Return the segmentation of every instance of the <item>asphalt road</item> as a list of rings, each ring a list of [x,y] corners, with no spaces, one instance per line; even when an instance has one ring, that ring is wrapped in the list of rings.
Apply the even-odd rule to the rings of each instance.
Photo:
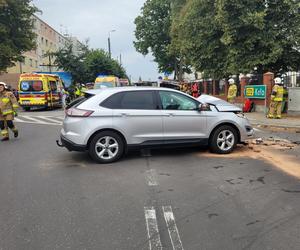
[[[21,113],[17,124],[20,129],[20,137],[0,145],[0,250],[96,249],[107,250],[124,249],[128,250],[153,249],[183,249],[187,250],[212,249],[300,249],[300,210],[300,181],[264,161],[243,156],[220,158],[208,153],[203,149],[157,150],[153,151],[133,152],[119,162],[107,165],[100,165],[93,163],[86,153],[71,153],[56,146],[55,142],[60,129],[62,111],[40,112]],[[259,131],[260,136],[269,136],[273,134],[268,131]],[[279,136],[286,137],[291,135],[284,133]]]

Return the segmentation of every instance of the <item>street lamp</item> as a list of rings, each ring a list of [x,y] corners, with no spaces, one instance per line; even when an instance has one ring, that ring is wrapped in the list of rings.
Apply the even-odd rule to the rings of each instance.
[[[111,48],[110,37],[110,33],[114,32],[117,30],[112,30],[108,32],[108,46],[109,56],[111,59]]]

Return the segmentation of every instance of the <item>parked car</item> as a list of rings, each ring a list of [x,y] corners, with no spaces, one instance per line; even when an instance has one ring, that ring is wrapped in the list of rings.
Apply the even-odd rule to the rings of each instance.
[[[216,103],[212,100],[202,101],[181,92],[167,88],[139,87],[112,88],[93,90],[87,90],[85,96],[68,107],[61,132],[61,142],[57,143],[71,151],[87,151],[94,160],[100,163],[108,163],[116,161],[121,158],[128,149],[134,148],[161,147],[195,145],[208,145],[212,152],[223,154],[231,153],[237,143],[242,143],[253,135],[253,129],[239,108],[228,103],[224,105]]]

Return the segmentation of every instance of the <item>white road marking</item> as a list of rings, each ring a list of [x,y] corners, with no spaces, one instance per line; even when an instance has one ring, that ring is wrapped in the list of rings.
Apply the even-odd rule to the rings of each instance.
[[[66,119],[65,118],[63,115],[63,117],[59,116],[55,116],[55,118],[62,120]]]
[[[20,118],[24,118],[26,120],[24,121],[23,119],[23,122],[27,122],[25,121],[28,120],[35,123],[46,124],[46,122],[40,120],[32,117],[30,116],[23,116],[21,117],[20,115]]]
[[[164,217],[166,222],[169,234],[173,248],[173,250],[183,250],[182,242],[181,241],[178,231],[175,221],[174,214],[173,214],[171,206],[164,206],[162,207],[163,209]]]
[[[158,186],[157,178],[157,174],[155,169],[149,169],[151,170],[147,170],[146,173],[146,179],[149,186]]]
[[[154,207],[145,207],[144,210],[147,228],[149,244],[149,249],[152,250],[162,250],[162,247],[159,233],[156,215],[156,211],[155,211]]]
[[[48,121],[55,123],[57,123],[61,125],[62,125],[62,122],[58,120],[54,119],[51,117],[41,116],[37,116],[38,118]]]
[[[16,122],[21,123],[35,124],[44,125],[50,125],[61,126],[61,123],[55,122],[56,123],[50,122],[52,123],[48,122],[47,122],[27,116],[19,116],[14,118]]]

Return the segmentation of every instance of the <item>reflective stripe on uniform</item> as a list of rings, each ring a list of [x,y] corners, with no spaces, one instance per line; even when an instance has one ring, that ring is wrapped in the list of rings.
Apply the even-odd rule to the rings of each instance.
[[[8,110],[3,110],[2,113],[4,115],[12,114],[14,111],[11,109],[6,109]]]
[[[1,131],[1,135],[4,137],[8,136],[8,130],[6,129],[2,130]]]
[[[2,100],[1,101],[5,104],[6,104],[11,100],[9,98],[5,97],[0,99]]]

